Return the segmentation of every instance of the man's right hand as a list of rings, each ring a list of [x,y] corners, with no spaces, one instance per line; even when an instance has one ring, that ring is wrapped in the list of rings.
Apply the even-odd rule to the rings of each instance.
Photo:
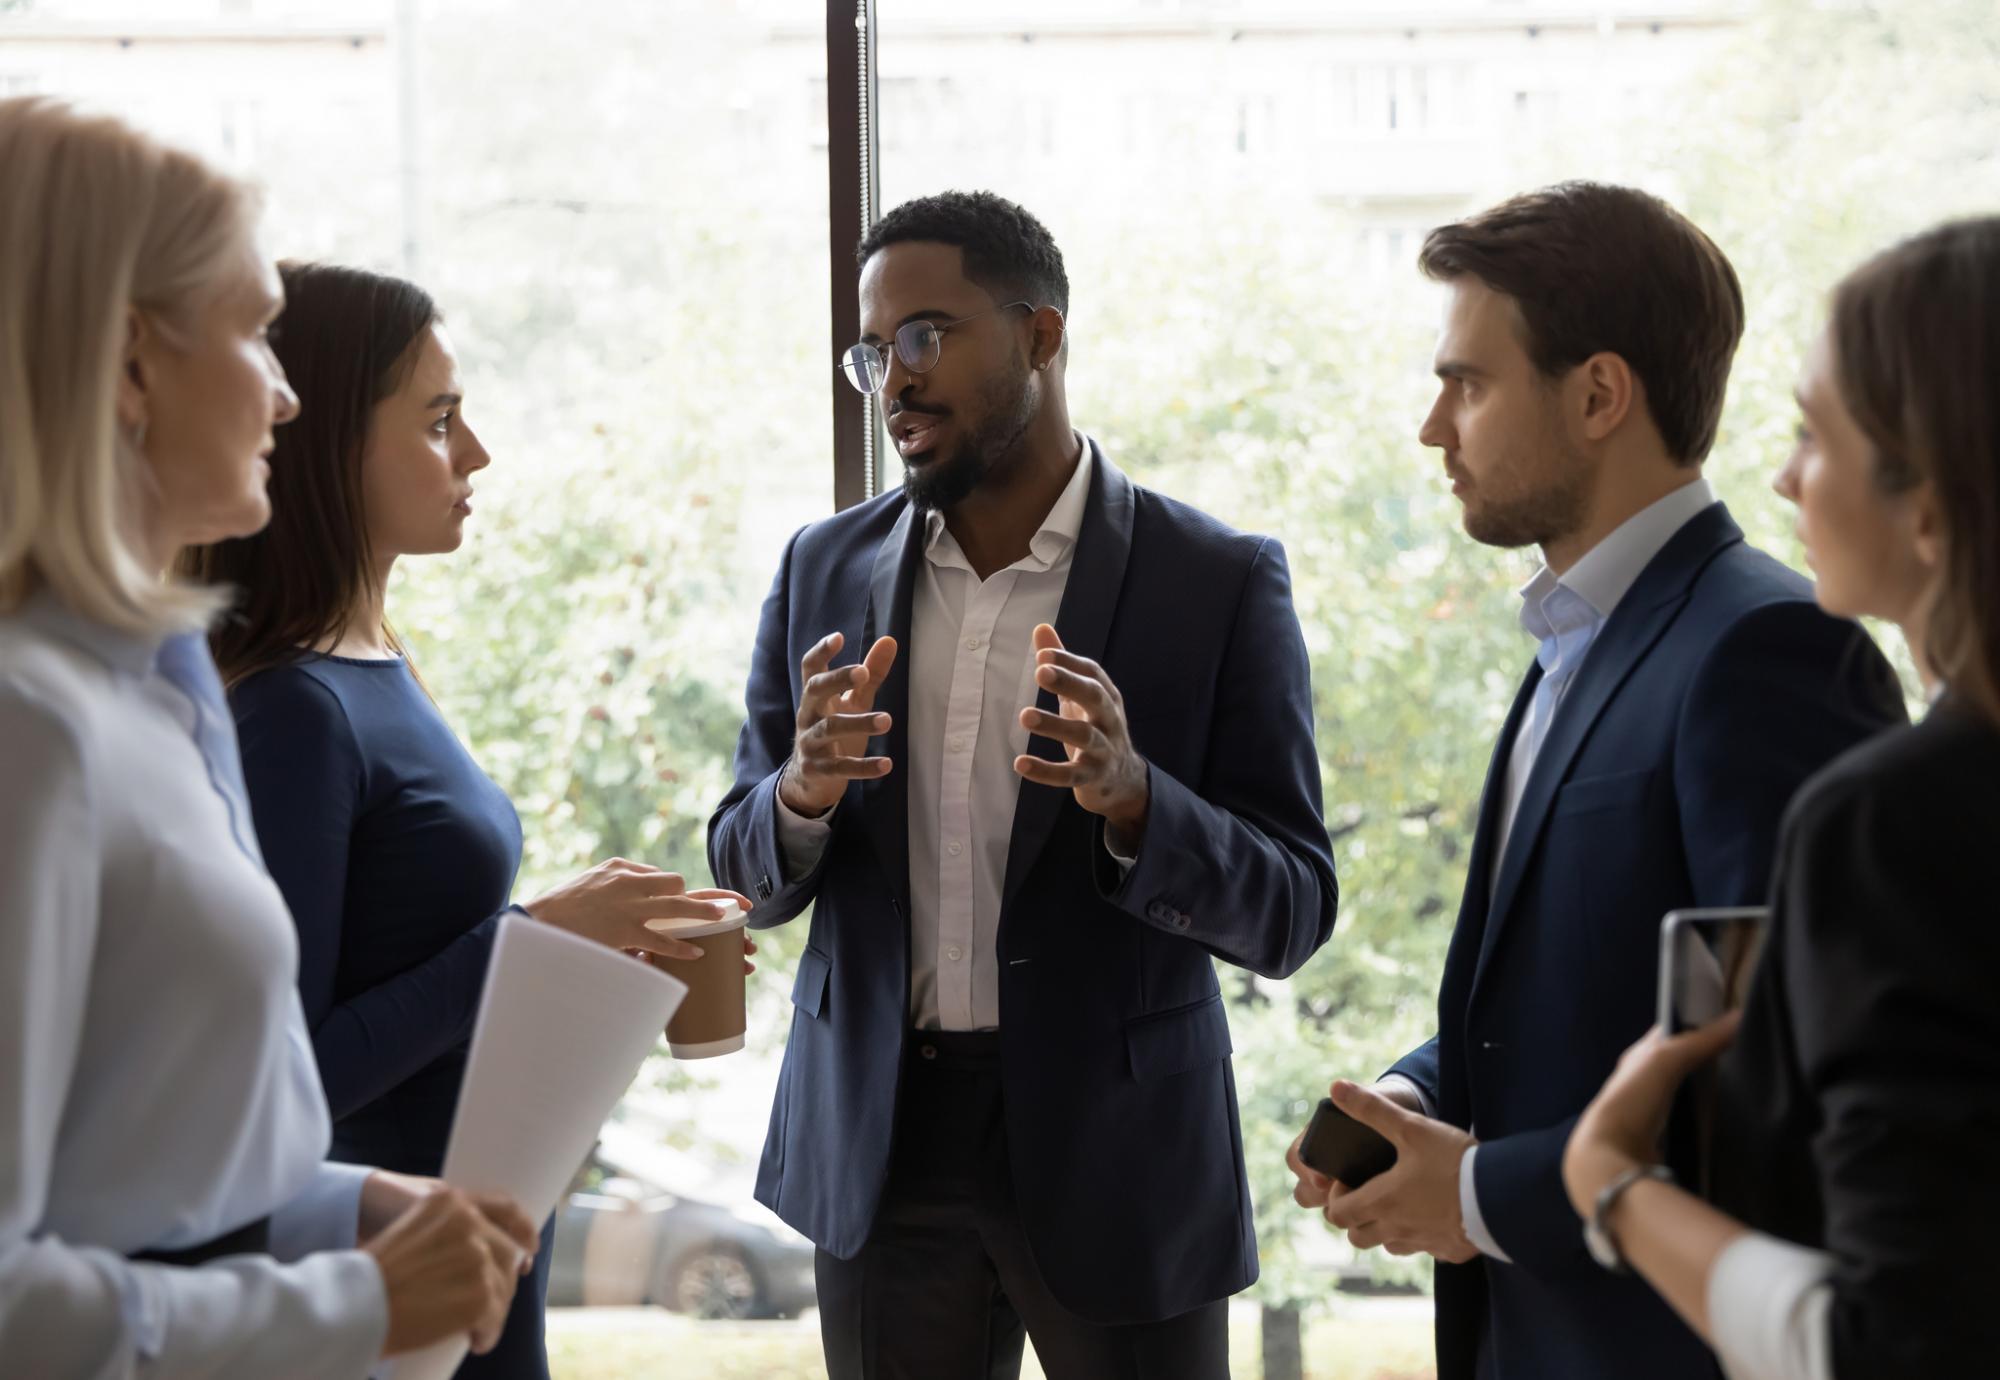
[[[833,633],[822,639],[801,660],[803,692],[798,710],[794,751],[783,770],[778,789],[780,798],[790,810],[804,817],[820,817],[838,803],[851,780],[883,777],[892,769],[890,758],[865,756],[869,739],[887,732],[891,726],[890,715],[873,712],[874,697],[890,671],[899,648],[889,636],[878,639],[860,663],[829,670],[829,666],[844,644],[843,634]]]
[[[1293,1194],[1295,1202],[1301,1207],[1324,1210],[1330,1198],[1350,1191],[1345,1185],[1318,1172],[1304,1164],[1299,1154],[1305,1133],[1302,1129],[1287,1152],[1287,1165],[1297,1180]],[[1415,1115],[1425,1115],[1420,1100],[1407,1084],[1399,1080],[1375,1084],[1373,1091]]]

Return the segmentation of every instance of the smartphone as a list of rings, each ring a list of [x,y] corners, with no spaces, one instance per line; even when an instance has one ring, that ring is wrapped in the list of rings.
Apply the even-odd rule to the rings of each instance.
[[[1709,1024],[1743,1005],[1761,952],[1769,920],[1768,907],[1677,910],[1666,915],[1662,923],[1658,999],[1658,1025],[1671,1035]]]
[[[1394,1147],[1384,1136],[1340,1110],[1329,1098],[1322,1098],[1311,1120],[1298,1150],[1302,1163],[1352,1190],[1393,1166],[1398,1156]]]

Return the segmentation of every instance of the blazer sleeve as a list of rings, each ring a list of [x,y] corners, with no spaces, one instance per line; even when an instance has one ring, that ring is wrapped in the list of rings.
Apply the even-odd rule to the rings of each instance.
[[[233,696],[245,777],[265,861],[292,914],[300,942],[300,995],[331,1114],[336,1121],[373,1102],[470,1037],[501,915],[489,917],[423,961],[372,987],[339,998],[337,985],[346,921],[346,886],[353,834],[367,791],[366,763],[353,728],[334,692],[303,671],[285,667],[245,681]]]
[[[1991,1365],[1994,1270],[1983,1260],[2000,1234],[2000,1180],[1991,1165],[2000,1134],[2000,1010],[1991,986],[2000,961],[1991,900],[1967,882],[1982,849],[1991,850],[1992,817],[1947,799],[1923,800],[1869,788],[1863,779],[1801,814],[1785,873],[1783,970],[1799,1067],[1821,1119],[1812,1147],[1825,1214],[1824,1248],[1834,1257],[1829,1324],[1835,1375],[1844,1380],[1893,1375],[1968,1375]]]
[[[1739,619],[1716,644],[1694,677],[1680,714],[1674,761],[1674,777],[1686,860],[1697,903],[1704,906],[1757,905],[1769,898],[1780,830],[1788,806],[1804,784],[1834,758],[1907,717],[1896,675],[1860,626],[1828,615],[1809,602],[1766,604]]]
[[[1885,658],[1856,624],[1830,617],[1806,601],[1765,604],[1743,615],[1718,638],[1691,680],[1675,737],[1673,772],[1685,858],[1697,905],[1759,905],[1769,897],[1778,835],[1788,805],[1806,781],[1832,760],[1903,717],[1901,697]],[[1481,1144],[1472,1170],[1481,1213],[1495,1241],[1515,1263],[1533,1272],[1557,1274],[1595,1271],[1561,1178],[1561,1158],[1577,1117]]]
[[[1384,1076],[1395,1075],[1407,1079],[1420,1091],[1428,1107],[1435,1109],[1439,1104],[1439,1058],[1437,1037],[1433,1036],[1423,1044],[1399,1060],[1386,1071]]]
[[[1098,881],[1105,897],[1142,922],[1201,944],[1219,958],[1268,977],[1287,977],[1298,969],[1333,933],[1339,897],[1330,843],[1323,821],[1320,768],[1314,735],[1308,658],[1292,604],[1288,566],[1280,543],[1266,538],[1252,559],[1232,626],[1201,781],[1185,784],[1153,765],[1149,774],[1151,797],[1145,834],[1136,864],[1122,878],[1101,872]],[[1096,854],[1107,859],[1099,820]]]
[[[746,717],[735,752],[733,785],[710,819],[707,838],[709,866],[719,885],[755,899],[751,928],[770,928],[796,917],[812,901],[832,850],[824,847],[796,877],[788,878],[777,813],[777,787],[780,773],[791,754],[797,719],[797,692],[790,648],[790,586],[799,532],[787,544],[772,586],[762,607],[745,694]]]
[[[8,763],[8,789],[0,794],[0,1045],[0,1353],[6,1374],[65,1380],[139,1374],[158,1380],[186,1377],[239,1380],[283,1374],[314,1380],[353,1380],[373,1363],[386,1335],[387,1313],[379,1270],[361,1251],[327,1252],[288,1266],[266,1257],[237,1257],[195,1270],[132,1262],[114,1252],[38,1233],[52,1175],[58,1131],[84,1033],[90,968],[98,941],[100,843],[82,745],[59,711],[0,686],[0,757]]]

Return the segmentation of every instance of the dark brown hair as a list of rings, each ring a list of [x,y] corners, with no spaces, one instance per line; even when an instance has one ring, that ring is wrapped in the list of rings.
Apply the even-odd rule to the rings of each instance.
[[[1476,216],[1432,230],[1419,253],[1419,266],[1427,276],[1445,282],[1468,274],[1516,303],[1524,327],[1526,352],[1542,375],[1555,377],[1602,351],[1623,357],[1643,386],[1647,408],[1671,458],[1689,466],[1704,461],[1715,440],[1731,365],[1745,322],[1739,280],[1725,255],[1704,233],[1662,200],[1634,189],[1591,182],[1568,182],[1512,198]]]
[[[339,641],[373,575],[362,494],[361,465],[375,406],[400,389],[415,361],[421,335],[441,317],[435,302],[418,287],[396,278],[340,266],[286,263],[279,266],[287,303],[272,333],[272,346],[301,402],[300,417],[276,430],[270,482],[272,522],[256,535],[190,550],[181,555],[180,569],[203,582],[233,586],[235,603],[210,636],[225,684],[297,659],[306,648]],[[401,643],[385,624],[387,640],[401,653]]]
[[[1927,660],[1958,698],[2000,721],[2000,217],[1947,223],[1894,246],[1855,270],[1835,289],[1830,330],[1841,400],[1875,450],[1875,480],[1886,493],[1902,493],[1929,482],[1943,526],[1943,569],[1924,637]]]

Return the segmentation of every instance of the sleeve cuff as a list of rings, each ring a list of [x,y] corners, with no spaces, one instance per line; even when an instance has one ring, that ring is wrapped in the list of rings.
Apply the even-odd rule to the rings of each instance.
[[[1480,1209],[1476,1187],[1474,1162],[1480,1146],[1475,1145],[1468,1148],[1461,1160],[1459,1168],[1459,1195],[1465,1235],[1485,1256],[1507,1264],[1514,1264],[1512,1258],[1501,1248],[1488,1229]]]
[[[774,789],[772,795],[776,830],[786,883],[796,882],[811,874],[818,864],[832,832],[832,822],[838,804],[817,818],[808,818],[791,809],[783,800],[780,792]]]
[[[1830,1326],[1832,1284],[1826,1279],[1833,1257],[1752,1231],[1737,1238],[1718,1255],[1709,1273],[1706,1294],[1712,1343],[1730,1380],[1833,1380]]]
[[[270,1253],[280,1261],[293,1262],[320,1251],[352,1249],[357,1241],[360,1197],[367,1178],[375,1172],[372,1167],[327,1162],[320,1165],[314,1177],[299,1194],[272,1214],[270,1225]]]
[[[1392,1072],[1383,1075],[1376,1080],[1377,1087],[1390,1087],[1406,1089],[1414,1096],[1423,1115],[1431,1119],[1436,1119],[1435,1105],[1424,1089],[1413,1080],[1401,1074]]]

